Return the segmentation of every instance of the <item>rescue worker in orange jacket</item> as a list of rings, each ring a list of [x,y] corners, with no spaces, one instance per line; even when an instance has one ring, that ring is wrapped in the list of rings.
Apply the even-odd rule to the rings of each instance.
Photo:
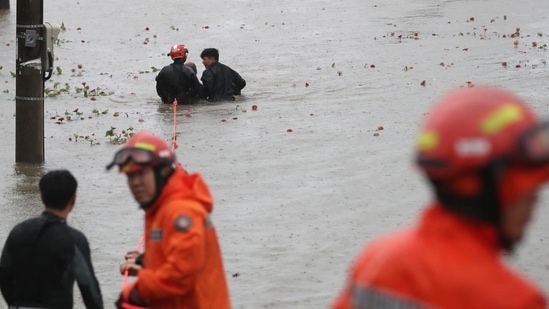
[[[549,179],[549,125],[539,120],[521,99],[506,91],[493,87],[484,86],[452,91],[439,100],[429,113],[422,126],[417,141],[417,164],[432,185],[436,199],[425,210],[415,226],[375,240],[363,250],[353,264],[345,288],[333,304],[333,309],[428,308],[462,309],[489,308],[508,309],[531,308],[546,308],[545,297],[537,286],[509,268],[501,258],[503,252],[512,252],[514,246],[523,236],[537,201],[539,187]]]
[[[197,309],[206,308],[231,309],[230,300],[220,248],[215,229],[210,218],[213,207],[213,200],[208,188],[200,174],[188,174],[176,161],[175,155],[164,140],[148,132],[139,132],[130,138],[126,144],[116,153],[112,162],[107,168],[117,165],[120,171],[126,174],[129,187],[135,199],[145,212],[145,252],[138,256],[130,254],[129,259],[121,265],[121,273],[127,272],[137,276],[137,280],[125,287],[116,303],[117,308],[124,308],[126,304],[154,309],[177,309],[190,308]]]

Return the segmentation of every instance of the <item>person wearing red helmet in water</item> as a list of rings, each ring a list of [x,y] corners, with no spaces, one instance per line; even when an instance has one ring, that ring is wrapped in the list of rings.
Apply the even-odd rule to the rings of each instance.
[[[549,127],[546,122],[541,122],[521,98],[498,87],[483,86],[452,91],[441,98],[429,112],[420,129],[416,147],[416,163],[433,187],[434,199],[414,226],[375,240],[364,248],[353,263],[343,290],[332,305],[334,309],[427,308],[457,309],[462,308],[510,308],[546,308],[546,300],[541,290],[533,283],[508,267],[501,257],[505,253],[510,253],[523,236],[538,200],[538,188],[549,180]]]
[[[123,147],[115,153],[113,161],[108,165],[107,170],[117,165],[120,172],[126,174],[129,188],[138,204],[145,212],[145,252],[136,256],[135,252],[129,252],[126,256],[127,260],[120,267],[121,273],[137,276],[137,280],[125,286],[116,303],[117,308],[125,308],[138,306],[152,309],[207,308],[230,309],[231,305],[221,251],[216,232],[211,216],[213,208],[213,200],[207,185],[199,173],[188,174],[177,161],[175,155],[164,140],[150,132],[142,131],[133,135]]]
[[[188,104],[192,103],[193,99],[198,99],[202,96],[203,88],[196,75],[196,65],[190,61],[186,63],[188,50],[183,44],[177,44],[172,46],[168,55],[173,59],[173,63],[162,68],[156,78],[156,90],[163,103],[167,103],[172,104],[176,99],[179,104]]]

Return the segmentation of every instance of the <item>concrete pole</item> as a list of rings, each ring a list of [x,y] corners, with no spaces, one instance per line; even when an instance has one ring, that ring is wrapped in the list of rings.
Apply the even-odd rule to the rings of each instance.
[[[16,150],[15,158],[16,162],[31,163],[44,163],[44,83],[41,57],[43,55],[45,31],[43,25],[43,0],[17,0],[17,25],[16,30],[17,44],[16,67]]]

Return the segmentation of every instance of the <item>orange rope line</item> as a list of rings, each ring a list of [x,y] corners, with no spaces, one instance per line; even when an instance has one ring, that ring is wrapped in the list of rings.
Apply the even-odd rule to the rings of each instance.
[[[129,274],[129,271],[126,269],[124,273],[123,284],[123,289],[127,284]],[[142,237],[135,249],[135,251],[139,251],[141,247],[143,244],[144,240],[144,236],[142,236]]]
[[[174,121],[173,128],[172,147],[172,151],[175,151],[176,147],[177,149],[176,134],[176,124],[177,126],[176,113],[178,104],[177,100],[174,100],[173,105],[174,109],[173,107],[174,112],[173,115],[173,123]]]

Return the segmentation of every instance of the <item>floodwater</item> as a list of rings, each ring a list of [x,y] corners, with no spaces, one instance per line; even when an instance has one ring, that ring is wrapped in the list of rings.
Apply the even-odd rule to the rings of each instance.
[[[379,235],[412,223],[420,210],[429,200],[428,188],[412,166],[412,148],[417,126],[433,100],[450,89],[486,83],[500,85],[522,96],[544,117],[548,117],[549,93],[548,53],[549,35],[549,1],[426,0],[315,0],[293,1],[211,0],[188,2],[170,0],[154,3],[149,1],[63,0],[44,2],[44,20],[65,25],[55,50],[57,73],[44,85],[48,90],[69,87],[69,91],[45,99],[45,164],[15,164],[15,80],[9,72],[15,70],[16,2],[12,1],[11,10],[0,14],[0,103],[1,160],[0,247],[14,224],[42,211],[36,184],[44,171],[62,167],[73,171],[79,182],[77,206],[67,221],[89,237],[93,259],[106,306],[111,308],[123,284],[117,268],[125,252],[134,248],[141,238],[143,215],[128,192],[124,177],[113,171],[106,173],[105,166],[119,146],[112,143],[129,131],[150,130],[170,141],[176,130],[178,158],[188,170],[202,172],[215,198],[214,220],[219,233],[234,308],[327,308],[342,287],[348,265],[364,243]],[[237,70],[249,83],[237,102],[177,106],[175,121],[172,106],[160,104],[154,89],[155,70],[171,62],[166,54],[173,43],[185,43],[190,50],[189,59],[203,71],[199,54],[204,47],[218,47],[221,61]],[[549,195],[543,195],[528,237],[508,261],[549,293]],[[78,89],[86,86],[102,95],[85,97]],[[75,308],[84,307],[78,298]],[[114,129],[115,137],[104,135]]]

